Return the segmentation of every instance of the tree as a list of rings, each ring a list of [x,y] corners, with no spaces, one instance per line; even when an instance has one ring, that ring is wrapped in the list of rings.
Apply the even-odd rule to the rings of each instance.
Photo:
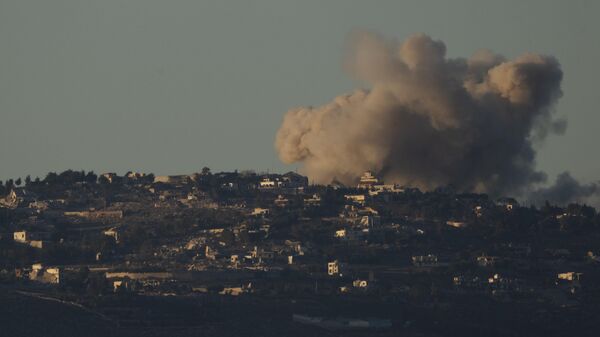
[[[155,175],[152,173],[150,173],[146,175],[146,181],[149,183],[153,183],[155,178]]]
[[[69,169],[60,173],[58,177],[60,182],[65,185],[72,185],[78,182],[83,182],[85,177],[85,173],[84,171],[80,171],[80,172]]]
[[[31,176],[29,175],[27,175],[25,179],[25,185],[28,186],[31,184]]]
[[[589,218],[593,218],[596,214],[596,210],[592,207],[588,206],[584,204],[583,205],[572,203],[567,206],[566,211],[569,214],[577,216],[581,216]]]
[[[98,178],[98,181],[101,186],[102,185],[109,185],[110,183],[110,181],[103,175]]]
[[[89,171],[85,177],[85,181],[90,184],[95,184],[98,178],[96,174],[92,171]]]
[[[58,177],[57,173],[53,172],[49,172],[46,176],[44,180],[45,183],[50,185],[54,184],[58,182]]]

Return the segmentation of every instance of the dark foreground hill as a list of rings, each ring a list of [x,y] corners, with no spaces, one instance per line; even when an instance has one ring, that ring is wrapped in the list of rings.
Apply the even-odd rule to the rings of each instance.
[[[93,314],[75,306],[54,301],[27,296],[8,290],[0,289],[0,336],[13,337],[53,337],[88,336],[92,337],[99,336],[112,336],[115,332],[110,323]]]

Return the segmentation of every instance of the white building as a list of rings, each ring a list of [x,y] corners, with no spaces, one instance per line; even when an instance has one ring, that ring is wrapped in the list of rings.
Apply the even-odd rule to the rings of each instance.
[[[387,194],[402,193],[406,191],[403,188],[399,186],[394,184],[390,185],[378,184],[380,185],[374,185],[370,188],[369,193],[369,195],[374,196],[376,196],[380,194],[389,193]]]
[[[486,267],[492,266],[494,265],[496,261],[496,257],[495,257],[484,255],[477,257],[477,263],[479,266]]]
[[[253,216],[267,216],[270,214],[270,210],[265,208],[254,208],[253,212],[250,214]]]
[[[368,229],[361,230],[347,229],[338,229],[334,234],[335,238],[347,241],[356,241],[364,239],[368,234]]]
[[[278,196],[274,201],[275,205],[278,207],[286,207],[289,205],[290,201],[286,197],[282,195],[278,195]]]
[[[46,241],[49,237],[48,233],[42,233],[38,232],[34,233],[23,230],[24,231],[18,231],[13,233],[13,240],[18,243],[28,244],[32,247],[41,249],[50,242]]]
[[[414,266],[428,267],[437,266],[438,262],[438,260],[437,256],[432,254],[427,254],[429,255],[419,256],[413,256],[412,258],[412,262]]]
[[[30,239],[27,231],[17,231],[19,232],[14,232],[13,237],[15,242],[23,243],[27,243]]]
[[[358,288],[362,288],[364,289],[368,287],[368,285],[369,285],[367,280],[362,280],[358,279],[353,281],[353,287]]]
[[[260,181],[259,186],[261,188],[275,188],[276,186],[276,181],[267,177],[265,177]]]
[[[364,205],[366,199],[364,194],[358,194],[356,195],[344,195],[344,198],[348,201],[349,201],[362,205]]]
[[[105,178],[109,183],[113,183],[119,178],[117,174],[115,173],[104,173],[100,175],[100,176]]]
[[[346,238],[347,234],[347,230],[345,229],[339,229],[338,231],[337,229],[334,235],[335,238]]]
[[[366,215],[361,217],[360,221],[360,225],[364,227],[371,228],[378,226],[380,226],[381,222],[381,218],[380,216]]]
[[[45,268],[41,263],[37,263],[32,266],[32,270],[29,275],[30,280],[39,282],[43,283],[54,284],[60,284],[60,269],[57,267],[51,267]]]
[[[584,274],[577,272],[566,272],[564,273],[560,273],[557,275],[557,279],[559,280],[572,281],[578,281],[582,278],[580,277]]]
[[[371,171],[367,171],[363,173],[363,174],[360,178],[359,185],[356,187],[361,188],[369,189],[373,186],[379,184],[379,180]]]
[[[446,222],[447,225],[456,228],[463,228],[467,227],[467,226],[466,222],[460,221],[450,220]]]
[[[329,276],[343,276],[344,268],[345,270],[345,265],[340,263],[337,259],[333,261],[328,263],[327,267],[327,271]]]
[[[321,205],[321,198],[318,194],[314,194],[309,198],[304,199],[304,205],[307,207],[313,206],[317,207]]]
[[[103,234],[106,236],[112,237],[115,241],[115,243],[119,243],[119,233],[117,228],[111,228],[109,229],[104,231]]]

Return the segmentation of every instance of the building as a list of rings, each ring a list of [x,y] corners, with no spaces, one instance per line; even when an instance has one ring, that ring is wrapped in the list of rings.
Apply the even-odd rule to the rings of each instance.
[[[338,231],[337,229],[334,235],[335,238],[346,238],[347,236],[347,230],[345,229],[339,229]]]
[[[259,183],[259,187],[262,189],[264,189],[275,188],[276,184],[275,180],[272,179],[268,177],[264,177]]]
[[[364,239],[368,233],[368,229],[363,230],[345,229],[339,229],[334,233],[334,237],[338,239],[349,241],[356,241]]]
[[[484,214],[484,210],[483,206],[478,205],[476,206],[475,206],[473,210],[474,214],[478,217],[482,217]]]
[[[286,207],[289,205],[290,201],[286,197],[282,195],[278,195],[274,202],[277,207]]]
[[[482,267],[489,267],[494,265],[496,261],[496,257],[495,257],[484,255],[477,257],[477,264]]]
[[[344,197],[347,201],[351,201],[352,202],[360,205],[364,205],[366,200],[365,195],[363,194],[358,194],[356,195],[344,195]]]
[[[314,194],[309,198],[304,199],[304,206],[307,207],[317,207],[321,205],[321,198],[318,194]]]
[[[557,275],[557,279],[559,280],[568,281],[580,281],[581,277],[583,274],[584,273],[574,272],[566,272],[564,273],[560,273]]]
[[[360,178],[360,180],[357,186],[359,188],[365,189],[369,189],[373,187],[375,185],[379,184],[379,179],[374,175],[372,171],[367,171],[363,173],[363,174]]]
[[[49,244],[48,240],[50,236],[49,233],[35,232],[29,232],[24,230],[22,231],[18,231],[13,233],[13,240],[18,243],[27,244],[35,248],[41,249],[45,247]]]
[[[307,186],[308,186],[308,178],[297,173],[291,171],[286,173],[281,176],[281,183],[280,187],[291,188],[303,188]]]
[[[115,227],[109,229],[104,231],[103,233],[105,236],[112,237],[115,241],[115,243],[119,243],[119,233],[117,228]]]
[[[438,264],[438,260],[437,256],[432,254],[427,254],[429,255],[419,256],[412,256],[412,261],[413,265],[421,267],[430,267],[437,266]]]
[[[242,286],[225,287],[218,293],[221,295],[239,296],[241,294],[250,292],[252,289],[252,284],[248,282],[247,286],[246,284],[240,285]]]
[[[338,260],[335,260],[331,262],[328,262],[327,267],[327,272],[329,276],[343,276],[344,268],[345,270],[345,265],[340,263]]]
[[[153,179],[151,175],[147,175],[146,173],[131,172],[127,172],[127,173],[124,177],[124,181],[127,183],[131,184],[140,183],[152,183]]]
[[[115,183],[119,178],[119,176],[115,173],[104,173],[99,176],[104,178],[110,183]]]
[[[50,284],[60,284],[60,269],[57,267],[44,267],[41,263],[37,263],[32,265],[32,269],[29,275],[29,280],[33,281]]]
[[[120,291],[129,290],[130,288],[130,284],[129,280],[125,279],[121,280],[119,280],[113,281],[113,291],[116,292]]]
[[[28,242],[31,247],[35,248],[42,249],[47,247],[49,242],[48,241],[36,240],[32,240]]]
[[[177,185],[184,185],[192,181],[192,178],[188,175],[172,175],[168,176],[155,176],[153,182],[156,183],[161,183]]]
[[[308,178],[294,172],[289,172],[282,175],[268,175],[263,177],[259,183],[259,189],[272,189],[279,188],[296,189],[300,189],[308,186]]]
[[[371,228],[382,225],[381,224],[381,217],[376,215],[365,215],[361,217],[360,221],[360,225],[367,228]]]
[[[205,245],[205,255],[206,259],[211,260],[215,260],[218,258],[219,254],[220,253],[216,250],[207,245],[206,247]]]
[[[29,203],[28,207],[32,209],[34,209],[40,212],[43,211],[47,210],[49,207],[49,203],[45,201],[37,201]]]
[[[376,196],[384,194],[390,194],[401,193],[405,192],[405,189],[399,186],[394,184],[390,185],[378,184],[380,185],[374,185],[370,188],[369,193],[369,195],[374,196]]]
[[[7,196],[3,198],[0,198],[0,207],[9,208],[15,209],[16,208],[23,205],[29,205],[37,200],[37,196],[33,193],[28,191],[24,188],[13,188]]]
[[[460,221],[450,220],[446,222],[447,225],[456,228],[463,228],[467,227],[467,226],[466,222]]]
[[[101,220],[119,220],[123,218],[123,210],[104,210],[102,211],[69,211],[62,213],[67,217],[76,217],[88,219]]]
[[[252,216],[261,217],[262,217],[270,215],[270,210],[265,208],[254,208],[254,209],[250,215]]]
[[[365,280],[358,279],[353,281],[353,287],[358,288],[366,289],[369,285],[369,282],[366,280]]]
[[[15,242],[23,243],[27,243],[30,239],[31,235],[26,231],[20,231],[18,232],[14,232],[13,237]]]
[[[284,244],[289,250],[290,251],[296,254],[301,256],[305,254],[305,248],[300,241],[297,241],[285,240]]]
[[[272,260],[275,258],[275,254],[273,251],[269,251],[262,249],[264,248],[259,248],[255,245],[253,249],[250,253],[252,258],[258,260],[258,262],[262,262],[265,260]]]
[[[511,211],[515,208],[519,207],[519,204],[515,199],[511,198],[501,198],[497,200],[496,205],[497,205],[506,209],[504,210]]]

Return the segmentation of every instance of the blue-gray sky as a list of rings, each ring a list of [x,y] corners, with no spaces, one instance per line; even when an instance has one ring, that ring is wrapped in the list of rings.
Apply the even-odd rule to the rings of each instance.
[[[584,182],[600,180],[600,160],[597,154],[600,97],[598,89],[600,46],[598,42],[600,3],[596,1],[456,1],[255,1],[55,0],[51,1],[1,0],[0,11],[0,179],[40,175],[69,168],[123,173],[129,170],[169,174],[194,172],[207,165],[214,170],[248,169],[281,171],[290,169],[279,162],[272,143],[285,112],[291,107],[322,104],[358,86],[341,69],[346,34],[361,28],[401,40],[419,31],[446,42],[449,57],[469,56],[478,49],[487,48],[511,58],[528,51],[557,56],[564,70],[563,94],[556,111],[570,122],[565,135],[551,136],[539,150],[538,166],[552,176],[567,169]]]

